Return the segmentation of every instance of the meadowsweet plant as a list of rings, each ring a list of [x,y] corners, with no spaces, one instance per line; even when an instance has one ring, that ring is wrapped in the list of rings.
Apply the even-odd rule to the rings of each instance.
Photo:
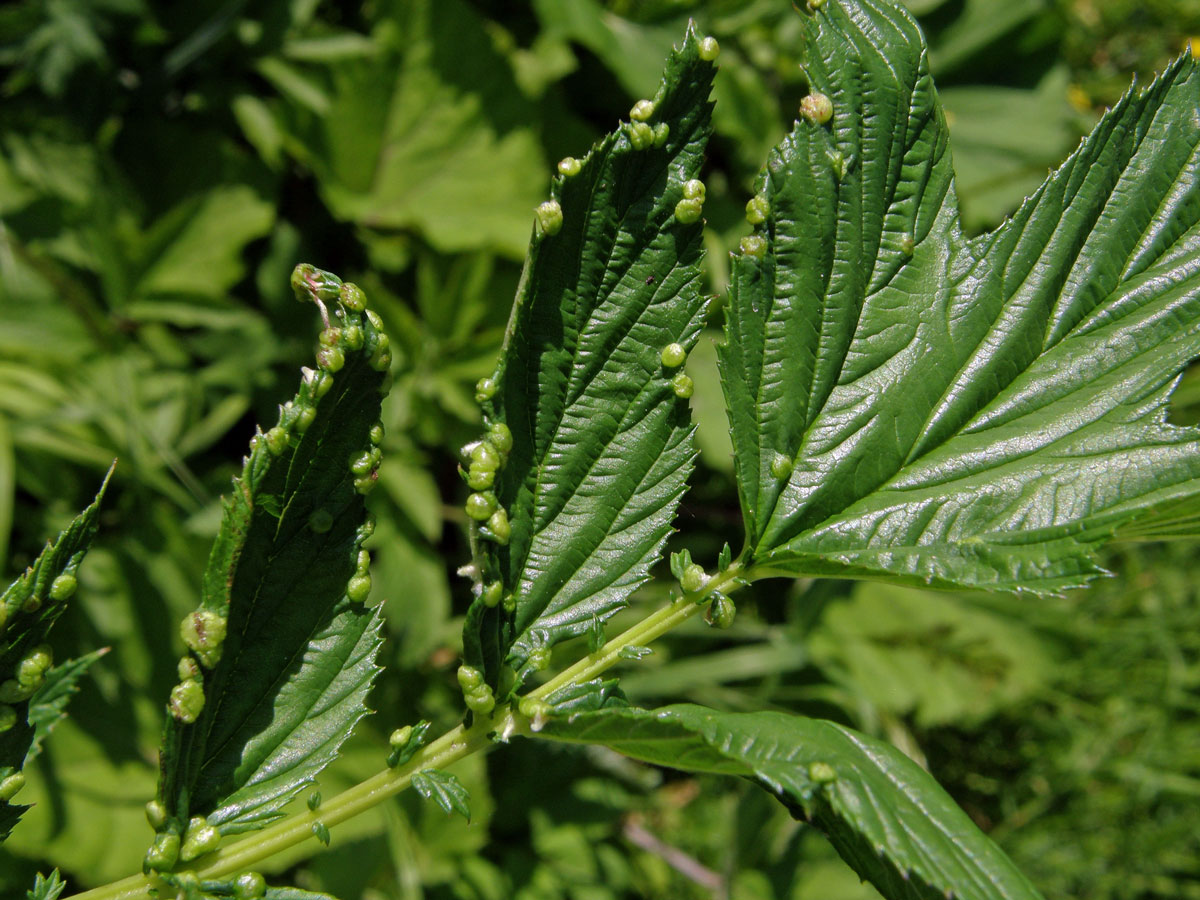
[[[374,776],[336,796],[304,795],[362,716],[378,669],[381,609],[365,605],[371,583],[365,496],[377,482],[390,343],[362,290],[312,266],[297,267],[292,287],[322,318],[317,361],[275,423],[257,433],[231,492],[194,611],[181,622],[177,682],[166,687],[159,787],[145,809],[154,832],[140,872],[81,897],[318,897],[266,881],[256,867],[302,841],[328,842],[336,825],[406,788],[469,818],[471,798],[449,764],[519,739],[599,745],[659,766],[751,779],[827,837],[844,861],[887,898],[1027,899],[1041,894],[921,767],[890,745],[827,720],[770,712],[724,712],[693,705],[631,707],[609,670],[695,615],[719,629],[734,622],[738,589],[766,578],[832,577],[1043,595],[1082,585],[1101,573],[1094,554],[1105,541],[1192,536],[1200,509],[1200,431],[1167,423],[1167,400],[1183,368],[1200,353],[1200,72],[1188,57],[1111,109],[1069,159],[995,232],[969,239],[960,227],[947,131],[917,26],[892,0],[811,0],[804,67],[809,83],[792,131],[771,153],[745,208],[750,231],[734,256],[728,297],[704,297],[699,288],[706,187],[701,179],[719,46],[691,29],[667,62],[661,88],[584,157],[563,159],[536,216],[526,267],[496,369],[476,386],[485,428],[462,452],[463,504],[473,556],[463,570],[475,589],[462,634],[462,723],[442,734],[424,719],[396,730]],[[94,656],[55,664],[45,634],[76,588],[75,572],[94,531],[105,490],[5,594],[0,609],[0,834],[19,822],[22,775]],[[708,320],[725,317],[719,357],[744,528],[742,547],[703,561],[682,550],[662,559],[696,454],[689,401],[696,387],[683,366]],[[618,635],[609,621],[661,562],[674,584],[669,603]],[[55,873],[31,887],[34,900],[58,897],[63,885]],[[577,660],[559,672],[546,671],[564,652]]]

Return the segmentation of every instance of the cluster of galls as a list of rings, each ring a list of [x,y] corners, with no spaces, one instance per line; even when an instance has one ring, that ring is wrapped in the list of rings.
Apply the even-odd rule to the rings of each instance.
[[[256,900],[265,896],[268,888],[262,874],[255,872],[246,872],[229,881],[201,881],[194,872],[181,872],[162,877],[163,882],[174,891],[175,900],[200,900],[207,897],[230,897],[234,900]],[[159,897],[171,897],[169,893],[159,891]]]
[[[500,506],[493,488],[497,474],[503,467],[513,446],[513,432],[503,423],[493,423],[483,439],[463,448],[470,465],[463,476],[473,492],[466,498],[465,509],[467,516],[479,524],[479,536],[503,546],[507,545],[511,535],[511,528],[506,511]],[[483,379],[477,387],[477,396],[487,400],[495,393],[495,386],[491,379]]]
[[[147,874],[151,871],[168,872],[179,862],[190,862],[218,848],[221,839],[220,832],[202,816],[194,816],[190,818],[181,836],[169,818],[165,806],[158,800],[148,802],[145,809],[148,821],[157,833],[154,841],[143,859],[143,872]]]
[[[710,577],[699,564],[692,562],[689,552],[685,550],[671,555],[671,569],[678,579],[681,588],[685,595],[691,594],[696,595],[695,602],[701,603],[707,600],[709,604],[704,614],[705,622],[711,626],[723,629],[731,626],[736,614],[736,608],[732,600],[721,591],[711,590],[706,593],[702,590],[709,584]]]
[[[473,712],[480,715],[485,715],[491,712],[495,705],[495,697],[492,689],[485,681],[483,673],[474,667],[463,665],[457,670],[457,677],[459,684],[463,691],[465,705]]]

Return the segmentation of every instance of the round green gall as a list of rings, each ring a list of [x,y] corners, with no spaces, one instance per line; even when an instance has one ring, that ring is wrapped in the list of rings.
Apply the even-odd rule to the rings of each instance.
[[[704,587],[709,579],[702,566],[693,562],[684,571],[680,579],[680,585],[683,590],[688,593],[693,593]]]
[[[0,703],[7,704],[15,704],[28,699],[36,691],[36,687],[22,684],[14,679],[9,679],[0,684]]]
[[[819,761],[811,763],[808,767],[808,776],[811,781],[821,785],[829,784],[837,780],[837,773],[834,767],[826,762]]]
[[[238,876],[234,885],[234,895],[237,900],[257,900],[265,895],[267,888],[264,877],[259,872],[247,872]]]
[[[770,472],[775,478],[780,479],[789,477],[793,469],[793,464],[791,459],[785,455],[777,452],[772,458],[770,465]]]
[[[689,376],[683,373],[679,373],[671,380],[672,389],[677,398],[682,399],[688,399],[692,397],[694,392],[694,382]]]
[[[563,211],[557,200],[549,200],[539,205],[535,211],[538,224],[544,234],[551,236],[556,234],[561,230],[563,223]]]
[[[195,816],[190,819],[184,835],[179,857],[182,862],[189,862],[217,849],[220,843],[220,833],[201,816]]]
[[[830,98],[822,93],[814,92],[802,98],[799,111],[802,117],[815,125],[823,125],[830,121],[833,115],[833,106]]]
[[[373,471],[365,475],[356,477],[353,482],[354,489],[359,494],[364,496],[368,494],[377,486],[378,482],[377,472]]]
[[[732,625],[737,611],[732,600],[720,593],[714,593],[711,603],[705,613],[705,621],[714,628],[727,629]]]
[[[304,434],[316,419],[316,409],[310,406],[298,407],[294,424],[296,431],[300,434]]]
[[[808,0],[807,5],[810,10],[815,11],[820,10],[825,4],[827,0]]]
[[[385,430],[382,422],[377,422],[370,430],[368,434],[369,441],[376,446],[382,445],[385,435]]]
[[[204,708],[205,702],[205,696],[202,684],[197,680],[188,679],[179,683],[172,689],[168,702],[168,709],[172,717],[177,721],[183,724],[191,724],[195,722]]]
[[[529,665],[535,670],[542,671],[549,667],[551,660],[551,651],[547,648],[543,647],[539,647],[534,649],[529,653],[528,660]]]
[[[573,157],[568,156],[559,161],[557,165],[557,169],[560,174],[566,177],[571,177],[580,173],[582,167],[580,161]]]
[[[15,726],[19,716],[13,707],[6,704],[0,704],[0,734],[6,732]]]
[[[318,343],[325,348],[337,346],[341,340],[342,334],[341,329],[332,327],[322,330],[318,336]]]
[[[16,678],[19,683],[26,686],[31,686],[35,689],[43,683],[46,671],[53,665],[53,656],[51,648],[44,643],[35,647],[20,660],[16,667]]]
[[[698,53],[701,59],[705,61],[712,62],[716,60],[719,55],[720,50],[718,41],[709,35],[700,40],[699,44]]]
[[[655,104],[651,101],[646,99],[642,99],[637,101],[629,113],[631,120],[639,122],[646,122],[654,115],[655,109]]]
[[[274,456],[279,456],[288,448],[288,434],[283,428],[276,426],[268,430],[264,435],[264,439],[268,452]]]
[[[384,328],[383,322],[381,318],[374,310],[367,309],[363,312],[371,326],[378,332],[382,333]]]
[[[50,586],[48,594],[51,600],[58,602],[64,601],[70,598],[75,592],[77,588],[77,578],[73,574],[65,573],[54,578]]]
[[[668,123],[664,122],[660,122],[653,126],[653,146],[656,148],[661,148],[665,146],[670,134],[670,129]]]
[[[674,214],[677,221],[681,224],[689,225],[698,222],[702,216],[703,202],[697,199],[683,199],[678,202],[675,207]]]
[[[489,428],[487,440],[500,454],[505,455],[509,453],[513,447],[513,435],[509,427],[503,423],[495,423]]]
[[[208,610],[198,610],[185,617],[180,628],[180,635],[185,645],[194,652],[205,667],[211,669],[220,658],[222,645],[226,634],[227,623],[226,619]]]
[[[516,595],[511,593],[504,596],[501,602],[501,609],[506,613],[512,615],[516,609]]]
[[[364,293],[357,285],[347,282],[342,284],[339,290],[338,302],[348,311],[360,313],[366,309],[366,298]]]
[[[684,347],[676,341],[665,346],[660,353],[660,358],[663,365],[668,368],[677,368],[683,365],[687,357],[687,353]]]
[[[156,831],[160,830],[165,824],[167,820],[167,811],[163,803],[157,800],[151,800],[145,804],[145,812],[146,818],[152,829]]]
[[[483,441],[473,446],[469,453],[472,465],[484,471],[495,471],[499,469],[502,461],[499,452],[490,442]]]
[[[698,179],[690,179],[683,184],[682,189],[683,195],[685,199],[695,199],[703,201],[706,196],[706,188],[703,182]]]
[[[0,801],[8,802],[25,786],[25,776],[18,771],[3,778],[0,782]]]
[[[500,581],[493,581],[483,588],[481,598],[486,606],[490,608],[496,607],[500,602],[503,596],[503,587]]]
[[[308,523],[308,527],[315,533],[319,534],[328,532],[332,527],[334,520],[332,513],[325,509],[317,509],[309,516]]]
[[[634,150],[639,151],[648,149],[654,145],[654,132],[652,127],[644,122],[635,121],[628,124],[625,129]]]
[[[765,255],[767,247],[767,242],[765,238],[759,235],[751,235],[742,238],[740,242],[740,249],[744,255],[756,258],[761,258]]]
[[[376,465],[376,459],[373,453],[369,451],[365,451],[357,455],[352,458],[349,466],[351,473],[357,476],[367,475]]]
[[[487,520],[487,528],[492,539],[502,546],[506,546],[509,542],[511,535],[511,526],[506,511],[498,508]]]
[[[769,204],[765,196],[760,194],[751,198],[747,203],[745,209],[745,215],[747,222],[753,225],[758,225],[763,223],[767,220],[770,209]]]
[[[167,872],[173,869],[179,857],[181,841],[179,836],[172,832],[160,832],[145,855],[143,862],[143,870],[146,874],[150,871]]]
[[[544,719],[552,712],[552,708],[550,704],[541,699],[529,696],[521,698],[518,704],[518,712],[527,719]]]
[[[368,575],[355,575],[348,580],[346,591],[347,597],[352,601],[358,603],[362,603],[366,601],[370,593],[372,586],[372,578]]]
[[[465,505],[466,514],[472,519],[481,522],[488,519],[496,509],[496,497],[489,492],[475,492],[468,496]]]
[[[356,324],[351,324],[343,330],[345,346],[352,350],[360,350],[364,344],[364,335],[361,327]]]
[[[466,665],[461,665],[457,671],[457,679],[462,690],[467,691],[475,690],[484,684],[484,678],[483,674],[479,669]]]
[[[406,725],[393,731],[389,738],[389,746],[394,749],[402,748],[406,746],[411,739],[414,730],[411,725]]]
[[[337,372],[344,366],[345,358],[343,351],[337,346],[321,348],[316,355],[316,360],[321,369],[328,372]]]
[[[468,486],[477,491],[487,490],[493,486],[496,474],[494,470],[485,470],[479,469],[476,465],[472,465],[469,469],[467,477]]]
[[[483,686],[480,689],[464,694],[464,703],[471,711],[478,714],[485,715],[493,710],[495,706],[495,698],[490,688]]]
[[[912,234],[906,233],[901,238],[899,242],[899,248],[902,253],[907,256],[911,256],[914,252],[915,248],[915,240]]]
[[[314,400],[318,400],[326,394],[333,387],[334,381],[332,374],[323,370],[315,372],[311,382],[311,394]]]
[[[390,369],[393,359],[390,349],[385,348],[378,350],[372,354],[368,361],[371,368],[376,371],[382,372]]]
[[[360,574],[368,572],[370,564],[370,552],[364,549],[360,549],[357,553],[355,559],[356,572]]]
[[[496,383],[492,378],[484,377],[477,382],[475,392],[475,398],[477,403],[482,403],[490,399],[496,394],[498,387]]]

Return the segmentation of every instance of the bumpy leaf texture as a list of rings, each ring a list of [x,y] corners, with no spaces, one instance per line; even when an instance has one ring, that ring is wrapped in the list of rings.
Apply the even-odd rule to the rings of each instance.
[[[223,835],[262,827],[333,758],[357,721],[366,713],[365,699],[377,671],[380,613],[360,602],[366,591],[348,590],[365,571],[362,542],[371,531],[362,494],[373,483],[379,458],[371,433],[379,418],[389,356],[376,318],[339,304],[331,324],[341,331],[335,346],[344,363],[306,372],[298,396],[281,409],[279,426],[255,437],[241,476],[235,480],[204,579],[200,616],[217,616],[227,621],[217,660],[192,650],[181,664],[181,678],[189,667],[202,685],[203,706],[197,713],[191,692],[173,693],[163,743],[159,797],[168,818],[162,829],[179,834],[191,816],[201,815]],[[339,298],[337,278],[317,271],[308,290],[331,305]]]
[[[756,233],[766,240],[766,253],[735,258],[722,367],[750,554],[763,569],[812,575],[880,577],[912,583],[1047,592],[1078,585],[1100,572],[1091,553],[1099,542],[1120,533],[1142,537],[1196,533],[1200,491],[1200,430],[1167,424],[1167,400],[1180,372],[1200,351],[1200,77],[1193,60],[1183,57],[1149,87],[1132,89],[1063,165],[995,232],[969,240],[960,229],[946,125],[929,73],[924,39],[906,10],[886,0],[830,0],[815,13],[808,27],[805,65],[813,90],[831,98],[834,115],[826,125],[803,119],[771,155],[758,189],[771,210]]]
[[[797,818],[803,818],[824,832],[842,857],[889,900],[1040,900],[1041,895],[1009,860],[957,806],[931,776],[894,747],[831,722],[778,713],[721,713],[688,704],[654,710],[614,709],[549,718],[537,737],[605,745],[639,760],[688,771],[749,777],[776,795]]]
[[[671,342],[690,349],[698,338],[706,305],[697,288],[702,250],[702,221],[684,222],[675,215],[687,181],[697,178],[710,128],[712,62],[701,57],[699,40],[692,30],[668,60],[663,84],[646,121],[626,124],[594,147],[575,172],[554,178],[550,195],[561,210],[561,226],[537,227],[496,375],[497,393],[483,404],[486,419],[510,427],[514,443],[493,489],[512,526],[507,546],[479,540],[477,558],[483,583],[500,582],[511,602],[491,608],[478,599],[469,612],[464,632],[465,657],[495,684],[502,662],[519,668],[532,650],[584,632],[622,607],[659,555],[695,457],[688,403],[677,395],[671,381],[678,370],[665,366],[659,354]]]
[[[44,656],[47,634],[76,590],[78,569],[95,536],[100,506],[112,475],[111,467],[92,503],[77,516],[39,556],[35,562],[0,595],[0,723],[0,782],[17,774],[38,752],[41,740],[63,714],[74,681],[103,650],[49,670],[50,656]],[[11,796],[0,800],[0,841],[5,839],[28,806],[8,802]],[[28,663],[40,656],[48,664],[31,673]]]

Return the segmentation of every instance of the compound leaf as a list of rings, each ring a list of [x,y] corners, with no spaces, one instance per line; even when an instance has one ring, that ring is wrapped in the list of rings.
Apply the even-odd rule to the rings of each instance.
[[[650,710],[617,708],[548,719],[537,733],[539,738],[606,745],[636,759],[688,771],[749,777],[776,795],[796,817],[805,819],[824,832],[843,859],[890,900],[1040,900],[1041,895],[992,841],[984,835],[927,772],[892,746],[827,721],[773,712],[722,713],[689,704]]]
[[[495,685],[500,663],[519,668],[532,650],[584,632],[625,604],[627,597],[645,579],[669,531],[695,455],[688,405],[688,382],[672,383],[681,370],[664,364],[662,350],[673,343],[687,349],[695,345],[704,319],[705,299],[697,291],[702,256],[701,200],[689,201],[677,217],[676,206],[685,199],[685,185],[697,178],[711,124],[708,98],[715,66],[701,55],[701,41],[690,29],[680,49],[673,52],[653,104],[644,104],[641,120],[630,122],[597,144],[583,161],[566,160],[542,208],[497,372],[495,394],[481,393],[486,419],[511,431],[512,446],[495,480],[494,493],[512,533],[505,546],[488,539],[489,531],[476,527],[477,553],[483,583],[499,583],[509,598],[503,606],[487,606],[481,597],[469,612],[464,633],[467,662],[484,670]],[[686,188],[689,196],[703,190],[698,181]]]
[[[1180,372],[1200,351],[1200,158],[1200,71],[1184,56],[1149,87],[1132,89],[1063,165],[996,232],[968,240],[959,225],[945,121],[930,77],[923,39],[909,14],[887,0],[839,0],[822,5],[808,26],[806,67],[813,89],[832,100],[831,121],[802,120],[772,154],[758,187],[768,212],[757,231],[762,255],[742,254],[734,263],[722,369],[751,556],[764,570],[811,575],[885,577],[898,581],[1047,592],[1079,585],[1099,573],[1092,550],[1117,532],[1144,537],[1197,532],[1200,506],[1200,430],[1167,424],[1167,399]]]
[[[40,699],[57,684],[61,685],[63,670],[74,670],[79,664],[66,663],[54,670],[50,648],[43,642],[77,587],[77,571],[95,536],[100,505],[114,470],[110,468],[93,502],[41,553],[35,562],[5,590],[0,599],[0,842],[6,838],[27,807],[9,802],[23,783],[22,767],[37,754],[40,742],[48,729]],[[63,696],[56,703],[59,718],[69,696]],[[84,658],[90,663],[99,652]]]
[[[191,817],[201,816],[222,835],[262,827],[331,760],[356,723],[367,711],[364,700],[378,670],[380,612],[362,604],[370,585],[362,542],[371,532],[363,495],[375,483],[382,429],[377,427],[391,353],[374,312],[363,310],[361,292],[326,273],[302,265],[293,280],[299,295],[338,305],[322,340],[319,371],[306,370],[298,396],[281,408],[279,425],[254,438],[241,476],[235,480],[204,579],[200,609],[186,618],[181,631],[189,651],[180,664],[181,683],[172,692],[161,758],[159,794],[163,817],[152,861],[157,869],[172,864],[168,835],[183,836],[185,862],[190,855],[184,830]]]

